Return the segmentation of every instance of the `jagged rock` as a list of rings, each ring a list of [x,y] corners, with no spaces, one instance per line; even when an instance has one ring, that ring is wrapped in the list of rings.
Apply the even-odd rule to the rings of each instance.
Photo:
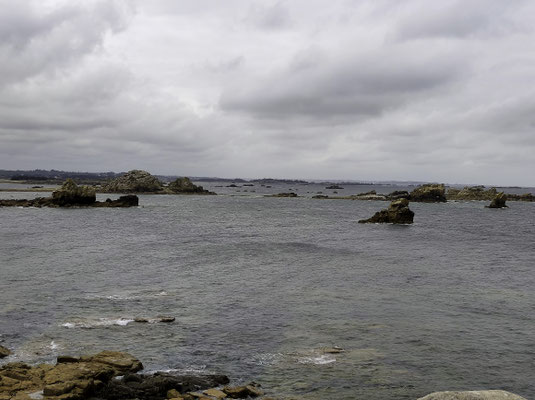
[[[524,397],[508,392],[500,390],[484,390],[482,391],[453,391],[435,392],[418,399],[419,400],[526,400]]]
[[[405,198],[409,199],[410,195],[408,191],[394,191],[387,195],[387,197],[391,200],[396,200],[401,198]]]
[[[11,354],[11,351],[8,349],[0,345],[0,359],[6,357]]]
[[[204,187],[193,184],[190,179],[186,177],[182,177],[177,179],[169,184],[167,188],[167,192],[168,191],[175,194],[209,194],[214,195],[215,193],[204,189]]]
[[[445,189],[444,184],[425,184],[415,188],[410,194],[410,200],[417,202],[446,202]]]
[[[467,186],[460,190],[455,188],[449,188],[446,196],[448,200],[492,200],[497,194],[496,188],[491,188],[486,191],[484,186],[475,186],[471,187]]]
[[[95,392],[94,397],[99,399],[114,400],[124,399],[159,400],[173,396],[172,398],[188,397],[187,393],[205,390],[217,386],[227,384],[230,380],[224,375],[206,375],[202,376],[182,375],[175,375],[167,373],[156,373],[152,375],[127,374],[121,378],[109,381]]]
[[[503,192],[500,192],[493,198],[489,206],[486,207],[491,208],[504,208],[508,207],[506,204],[507,197],[506,196]]]
[[[287,193],[281,193],[269,195],[264,196],[266,197],[298,197],[297,193],[289,192]]]
[[[97,207],[137,207],[139,204],[139,200],[138,196],[134,195],[125,195],[120,197],[116,200],[112,200],[108,198],[105,202],[97,202],[92,206]]]
[[[105,351],[92,356],[81,357],[77,359],[69,356],[58,357],[63,362],[58,362],[55,366],[47,364],[38,365],[33,367],[19,362],[6,364],[0,368],[0,398],[25,398],[31,393],[42,391],[43,395],[50,400],[83,399],[110,381],[112,377],[138,371],[143,368],[141,362],[130,355],[125,353],[110,351]]]
[[[411,211],[408,206],[409,204],[409,200],[402,198],[404,199],[399,199],[392,202],[387,210],[382,210],[376,213],[375,215],[368,219],[357,221],[360,223],[384,223],[405,224],[409,224],[413,223],[414,212]]]
[[[158,179],[146,171],[140,170],[132,170],[115,179],[103,186],[102,191],[112,193],[157,193],[163,191],[163,185]]]
[[[69,178],[64,183],[61,188],[52,193],[52,202],[61,207],[90,205],[96,201],[96,193],[94,188],[89,186],[78,186],[73,180]]]
[[[258,397],[263,395],[263,393],[256,385],[251,383],[251,384],[243,386],[234,386],[236,387],[224,386],[223,391],[228,397],[236,399],[244,399],[250,397]]]

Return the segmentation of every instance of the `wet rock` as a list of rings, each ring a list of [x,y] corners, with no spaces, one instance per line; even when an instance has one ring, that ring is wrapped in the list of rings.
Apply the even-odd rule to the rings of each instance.
[[[264,196],[266,197],[297,197],[299,196],[295,193],[291,192],[286,192],[288,193],[281,193],[269,195]]]
[[[165,190],[169,192],[175,194],[204,194],[215,195],[215,193],[204,189],[204,187],[193,184],[190,179],[186,177],[182,177],[177,179],[169,184]]]
[[[163,186],[161,182],[147,171],[139,170],[132,170],[104,185],[102,191],[110,193],[156,193],[163,192]]]
[[[315,195],[311,197],[314,199],[329,199],[329,196],[327,195]]]
[[[326,189],[332,189],[337,190],[344,189],[344,188],[338,185],[334,184],[334,185],[327,186]]]
[[[432,393],[417,400],[527,400],[522,397],[512,393],[500,390],[484,390],[482,391],[450,391],[438,392]]]
[[[222,391],[221,390],[212,388],[213,389],[208,389],[203,391],[203,394],[218,399],[222,399],[227,397],[227,394]]]
[[[175,317],[163,316],[165,317],[159,317],[159,321],[164,323],[168,323],[173,322],[175,321]]]
[[[6,357],[11,354],[11,351],[8,349],[0,345],[0,359]]]
[[[62,355],[57,357],[57,362],[58,364],[63,363],[72,363],[79,362],[80,360],[80,358],[67,355]]]
[[[449,188],[447,192],[447,200],[492,200],[497,194],[496,188],[491,188],[486,191],[484,186],[467,186],[462,189]]]
[[[417,202],[446,202],[445,188],[444,184],[425,184],[415,188],[414,190],[410,192],[410,200]]]
[[[69,178],[64,183],[61,188],[52,193],[52,202],[60,207],[73,206],[81,206],[94,204],[96,200],[96,193],[94,188],[87,186],[78,186],[73,180]]]
[[[387,197],[391,200],[396,200],[402,198],[404,198],[409,199],[410,195],[408,191],[394,191],[387,195]]]
[[[387,210],[382,210],[376,213],[375,215],[368,219],[357,221],[360,223],[382,223],[405,224],[412,224],[413,222],[414,212],[411,211],[408,206],[409,204],[409,200],[403,198],[392,202]]]
[[[504,208],[508,207],[506,204],[507,197],[506,196],[503,192],[501,192],[496,194],[496,195],[492,200],[489,206],[486,207],[490,208]]]
[[[244,399],[250,397],[258,397],[263,395],[263,392],[254,384],[251,384],[243,386],[234,386],[236,387],[224,386],[223,391],[228,397],[236,399]]]
[[[120,197],[116,200],[112,200],[108,198],[105,202],[96,202],[94,206],[97,207],[137,207],[139,204],[139,200],[138,196],[134,195],[125,195]]]

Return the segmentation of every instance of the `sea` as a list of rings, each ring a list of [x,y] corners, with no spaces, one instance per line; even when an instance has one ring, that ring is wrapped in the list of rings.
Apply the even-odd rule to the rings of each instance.
[[[274,183],[232,187],[220,182],[202,182],[205,187],[220,194],[216,196],[140,195],[140,207],[119,209],[105,208],[0,208],[0,343],[14,352],[0,363],[19,361],[30,363],[53,362],[58,355],[92,354],[106,349],[129,352],[143,362],[146,374],[163,371],[180,374],[226,373],[234,384],[258,382],[269,396],[284,399],[335,400],[389,400],[416,399],[434,391],[497,389],[510,391],[530,399],[535,399],[535,203],[508,201],[508,209],[488,209],[483,201],[459,201],[436,204],[410,203],[415,216],[413,225],[357,224],[387,206],[388,202],[311,198],[318,193],[344,195],[376,190],[378,194],[412,188],[392,185],[351,185],[338,190],[326,189],[324,184]],[[0,198],[31,198],[47,194],[0,192]],[[301,197],[293,198],[265,197],[266,193],[295,192]],[[163,316],[176,317],[173,323],[157,322]],[[535,193],[533,188],[505,190]],[[146,318],[148,323],[135,322],[135,318]]]

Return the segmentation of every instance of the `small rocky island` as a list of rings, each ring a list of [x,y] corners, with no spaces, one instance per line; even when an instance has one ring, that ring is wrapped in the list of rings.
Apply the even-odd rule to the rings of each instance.
[[[492,199],[491,204],[485,207],[489,208],[507,208],[506,202],[507,198],[503,191],[501,192],[496,194],[496,196]]]
[[[379,211],[370,218],[368,219],[357,221],[360,223],[382,223],[405,224],[412,224],[413,222],[414,212],[409,209],[409,201],[404,198],[393,201],[388,209]]]
[[[210,195],[215,195],[216,193],[206,190],[201,186],[193,184],[190,179],[186,177],[179,178],[169,183],[166,187],[158,178],[143,170],[132,170],[102,186],[101,191],[105,193],[133,193],[156,194],[187,194]]]
[[[60,189],[54,191],[51,197],[40,197],[33,199],[20,199],[0,200],[0,207],[51,207],[55,208],[64,207],[134,207],[139,205],[139,200],[137,196],[133,195],[122,196],[115,200],[107,199],[102,202],[96,200],[96,192],[94,188],[90,186],[79,186],[71,179],[67,179]]]

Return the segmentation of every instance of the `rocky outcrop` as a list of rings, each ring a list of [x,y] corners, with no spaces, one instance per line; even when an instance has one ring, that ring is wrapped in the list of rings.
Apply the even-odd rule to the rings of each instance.
[[[11,351],[8,349],[0,345],[0,359],[6,357],[11,354]]]
[[[410,201],[419,202],[446,202],[445,188],[444,184],[425,184],[415,188],[414,190],[410,192]]]
[[[388,209],[379,211],[369,219],[361,220],[357,221],[360,223],[382,223],[405,224],[412,224],[413,222],[414,212],[411,211],[408,206],[410,202],[406,199],[400,199],[392,202]]]
[[[61,357],[56,365],[42,364],[33,367],[19,362],[6,364],[0,368],[0,400],[16,398],[24,399],[32,393],[41,392],[48,400],[84,399],[101,388],[115,376],[123,375],[141,370],[143,367],[140,361],[126,353],[111,351],[105,351],[92,356],[82,357]]]
[[[339,190],[344,189],[344,188],[338,185],[334,184],[332,185],[330,185],[326,187],[326,189],[337,190]]]
[[[286,192],[288,193],[281,193],[269,195],[265,195],[265,197],[297,197],[299,196],[295,193],[291,192]]]
[[[435,392],[418,399],[419,400],[526,400],[524,397],[508,392],[500,390],[484,390],[482,391],[453,391]]]
[[[69,178],[64,183],[61,188],[52,193],[52,202],[59,206],[79,206],[90,205],[96,201],[96,193],[94,188],[89,186],[78,186],[73,180]]]
[[[215,195],[216,193],[205,190],[202,186],[194,185],[190,179],[186,177],[182,177],[177,179],[169,184],[165,190],[173,194],[200,194]]]
[[[504,208],[508,207],[506,204],[507,197],[506,196],[503,192],[500,192],[493,198],[490,204],[487,208]]]
[[[115,200],[107,199],[103,202],[96,201],[96,197],[94,188],[87,186],[77,186],[75,182],[68,178],[61,188],[53,192],[51,197],[40,197],[33,199],[0,200],[0,207],[36,207],[38,208],[45,207],[129,207],[138,206],[139,200],[137,196],[133,195],[122,196]]]
[[[102,187],[102,191],[108,193],[158,193],[163,192],[163,185],[157,178],[146,171],[140,170],[131,170],[125,174],[111,181]]]
[[[497,192],[496,188],[491,188],[486,190],[484,186],[467,186],[462,189],[449,188],[446,196],[448,200],[492,200],[496,196]]]
[[[512,194],[508,193],[506,194],[507,200],[514,201],[520,201],[535,202],[535,195],[531,194],[532,193],[518,194]]]

